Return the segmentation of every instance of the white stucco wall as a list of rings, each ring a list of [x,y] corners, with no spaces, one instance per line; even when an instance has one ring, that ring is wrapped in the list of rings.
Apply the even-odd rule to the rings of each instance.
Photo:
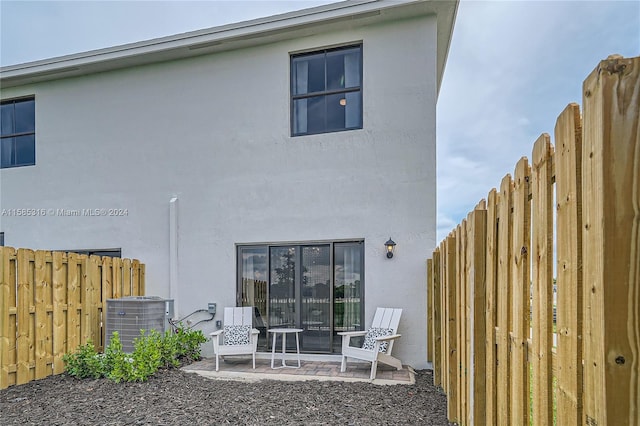
[[[178,197],[178,313],[182,315],[207,307],[207,302],[217,302],[220,320],[222,307],[236,304],[236,244],[254,242],[305,241],[348,239],[365,239],[365,317],[369,322],[377,306],[405,308],[399,329],[403,335],[393,352],[417,369],[426,367],[426,285],[425,261],[435,245],[436,220],[435,119],[436,87],[436,27],[434,18],[419,18],[194,58],[2,90],[2,98],[36,94],[36,166],[1,170],[0,175],[0,208],[123,208],[129,211],[125,217],[1,217],[0,230],[5,232],[5,245],[43,249],[104,248],[121,247],[123,256],[136,257],[146,264],[147,294],[169,297],[169,200]],[[290,138],[289,52],[359,41],[363,42],[363,130]],[[397,242],[396,257],[387,261],[382,244],[391,236]],[[208,322],[202,331],[209,334],[214,325]]]

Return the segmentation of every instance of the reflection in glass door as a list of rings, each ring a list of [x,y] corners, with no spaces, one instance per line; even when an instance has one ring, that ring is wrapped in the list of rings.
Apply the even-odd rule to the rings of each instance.
[[[363,250],[363,244],[359,242],[335,243],[334,248],[334,267],[335,271],[334,286],[334,352],[339,352],[341,348],[341,336],[337,335],[337,332],[362,330],[363,287],[362,287],[364,255]]]
[[[288,247],[270,247],[270,274],[269,297],[269,328],[284,327],[297,327],[296,314],[296,281],[297,257],[297,251],[295,246]]]
[[[240,281],[239,295],[241,299],[238,306],[250,306],[254,307],[253,327],[257,328],[260,332],[258,340],[258,346],[260,350],[267,350],[267,327],[266,323],[267,313],[267,288],[268,270],[267,247],[239,247],[239,269],[238,274]]]
[[[331,352],[331,277],[330,254],[330,245],[302,246],[302,293],[301,314],[302,342],[303,349],[310,352]]]

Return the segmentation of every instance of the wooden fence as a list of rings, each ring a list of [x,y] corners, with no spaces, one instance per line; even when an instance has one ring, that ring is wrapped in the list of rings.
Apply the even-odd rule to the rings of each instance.
[[[102,351],[105,336],[102,324],[107,299],[127,296],[144,295],[145,285],[145,266],[137,260],[81,255],[73,253],[38,251],[0,247],[0,390],[15,384],[21,384],[65,371],[62,356],[90,340]]]
[[[533,146],[532,161],[522,158],[515,167],[514,177],[505,175],[498,190],[493,189],[441,243],[427,263],[429,295],[429,359],[434,365],[434,382],[447,392],[449,420],[460,424],[497,425],[640,425],[640,59],[611,58],[602,61],[583,83],[583,118],[577,104],[570,104],[556,120],[553,148],[549,135],[542,134]],[[553,325],[554,287],[557,287],[557,323]]]

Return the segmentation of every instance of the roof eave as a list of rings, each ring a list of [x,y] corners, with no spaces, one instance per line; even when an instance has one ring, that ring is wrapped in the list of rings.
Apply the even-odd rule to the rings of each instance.
[[[417,13],[437,15],[437,85],[439,89],[451,39],[458,1],[357,0],[343,2],[247,21],[139,42],[4,67],[0,68],[0,87],[4,88],[119,69],[123,68],[192,57],[223,51],[269,43],[290,38],[310,35],[392,19],[413,16]]]

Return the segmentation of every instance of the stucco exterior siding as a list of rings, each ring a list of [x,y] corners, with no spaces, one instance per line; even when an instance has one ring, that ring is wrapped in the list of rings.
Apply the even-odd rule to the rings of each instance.
[[[43,208],[47,209],[122,208],[129,214],[119,217],[1,217],[6,245],[44,249],[77,249],[121,247],[123,256],[137,258],[146,264],[147,294],[171,297],[169,277],[169,200],[177,196],[178,228],[178,317],[207,307],[207,302],[218,302],[218,311],[236,304],[236,244],[364,239],[365,245],[365,319],[370,321],[377,306],[404,308],[399,330],[402,335],[393,352],[404,362],[419,368],[426,368],[426,260],[436,244],[436,18],[424,16],[190,58],[2,89],[2,99],[35,94],[36,106],[36,166],[0,170],[0,208]],[[361,41],[363,52],[363,129],[297,137],[290,137],[290,53]],[[397,243],[395,258],[385,258],[383,243],[391,236]],[[214,323],[203,323],[205,335],[214,330]],[[205,345],[204,355],[210,355],[210,345]]]

